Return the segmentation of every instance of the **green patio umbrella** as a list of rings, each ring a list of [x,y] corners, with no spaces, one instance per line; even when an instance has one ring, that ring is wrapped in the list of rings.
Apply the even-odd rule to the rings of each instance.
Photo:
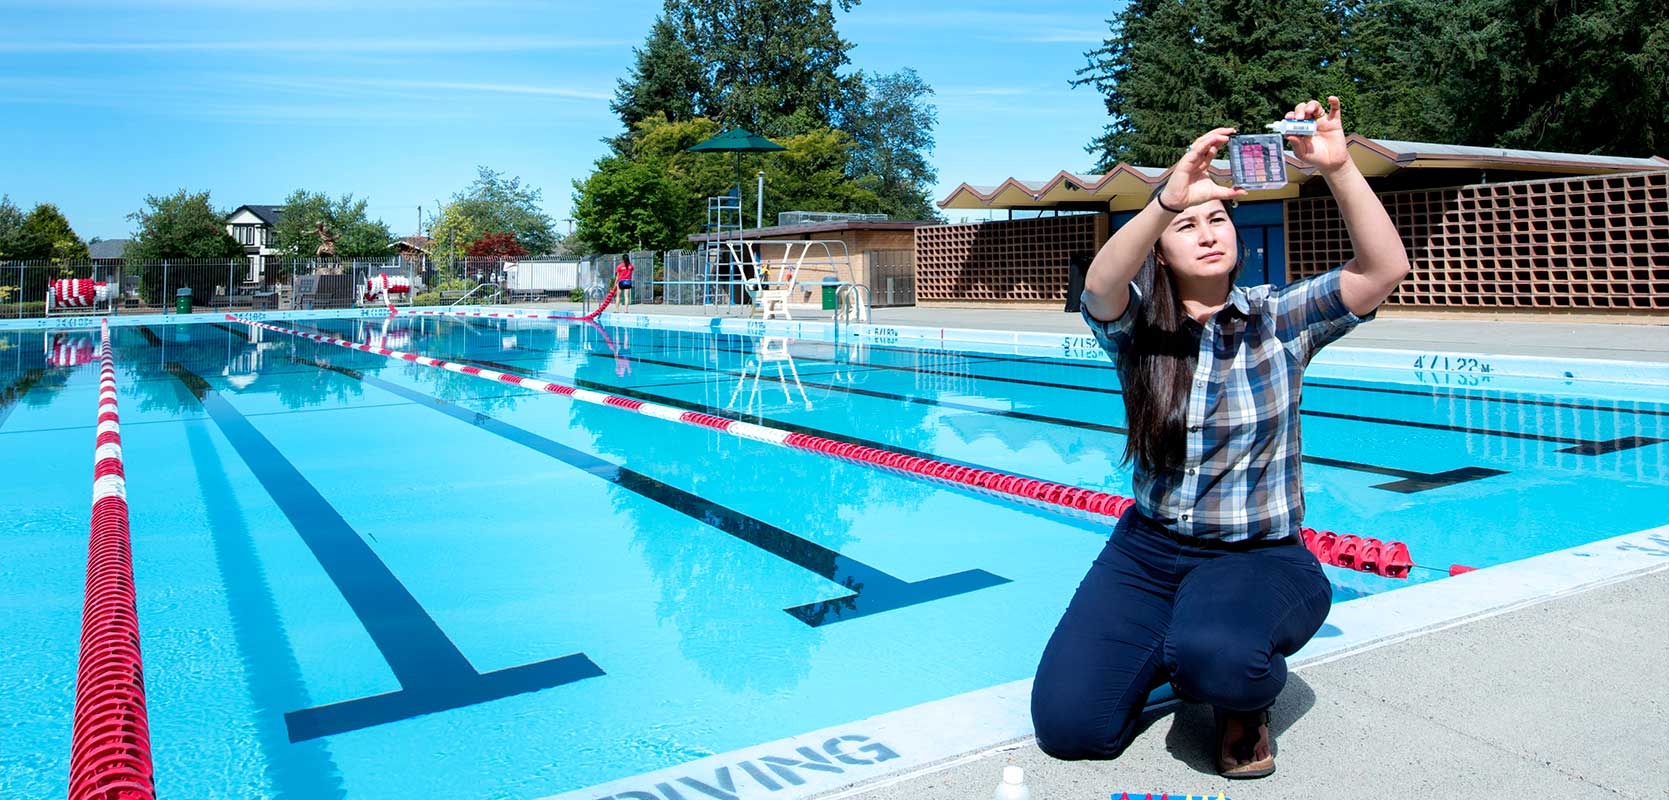
[[[742,175],[741,154],[784,151],[788,149],[763,137],[738,127],[728,129],[709,139],[687,148],[687,152],[731,152],[736,154],[737,188],[739,207],[742,196]]]

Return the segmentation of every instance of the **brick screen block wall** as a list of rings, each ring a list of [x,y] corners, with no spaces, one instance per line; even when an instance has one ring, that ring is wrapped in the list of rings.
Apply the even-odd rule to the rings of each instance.
[[[1068,281],[1068,259],[1075,253],[1095,253],[1099,237],[1105,238],[1106,214],[1085,214],[1067,216],[986,223],[919,227],[915,232],[917,302],[952,301],[1041,302],[1063,303]]]
[[[1389,193],[1381,196],[1408,249],[1413,270],[1387,302],[1407,307],[1655,311],[1669,310],[1669,172],[1644,173],[1479,185],[1448,189]],[[1289,281],[1328,270],[1352,257],[1351,245],[1332,198],[1295,199],[1285,202]]]

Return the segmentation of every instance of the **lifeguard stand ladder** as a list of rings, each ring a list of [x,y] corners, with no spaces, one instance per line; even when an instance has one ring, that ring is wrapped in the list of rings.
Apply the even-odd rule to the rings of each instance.
[[[742,235],[743,219],[739,193],[733,192],[707,199],[707,219],[702,231],[714,237],[701,247],[703,305],[735,304],[740,302],[739,289],[741,270],[734,258],[733,249],[714,243],[725,241],[727,236],[734,235],[738,240]]]

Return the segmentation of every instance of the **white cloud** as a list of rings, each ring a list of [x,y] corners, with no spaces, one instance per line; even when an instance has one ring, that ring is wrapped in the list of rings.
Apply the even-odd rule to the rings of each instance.
[[[89,53],[112,52],[151,53],[192,52],[272,52],[345,54],[375,52],[380,53],[451,53],[518,52],[620,47],[640,44],[636,40],[618,39],[581,39],[533,36],[468,36],[422,39],[392,34],[384,37],[349,39],[154,41],[106,41],[96,40],[0,41],[0,53]]]
[[[309,78],[296,78],[255,75],[229,75],[222,78],[227,81],[245,85],[341,97],[381,94],[405,97],[426,97],[438,92],[468,94],[495,94],[551,97],[590,101],[605,101],[613,98],[612,92],[601,89],[558,85],[397,79]]]

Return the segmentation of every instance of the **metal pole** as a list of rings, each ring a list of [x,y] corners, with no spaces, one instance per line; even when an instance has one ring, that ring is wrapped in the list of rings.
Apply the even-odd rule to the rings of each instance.
[[[756,173],[757,182],[756,201],[756,229],[761,229],[764,227],[762,222],[763,212],[763,200],[764,172],[761,170]]]

